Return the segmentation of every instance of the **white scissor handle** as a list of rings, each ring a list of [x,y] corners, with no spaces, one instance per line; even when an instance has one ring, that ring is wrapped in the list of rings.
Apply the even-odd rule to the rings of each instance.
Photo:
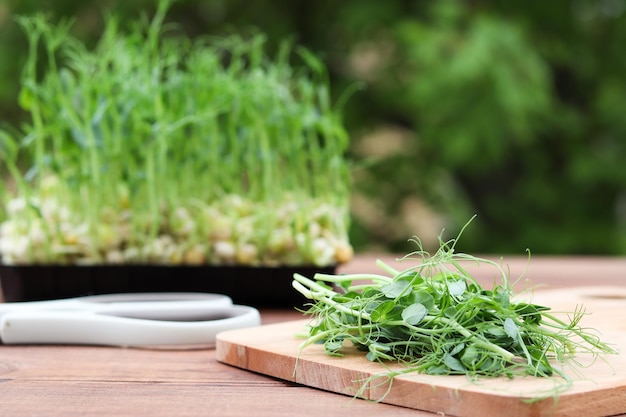
[[[3,315],[0,321],[0,338],[4,344],[82,344],[139,347],[184,345],[211,345],[215,343],[216,335],[225,330],[257,326],[260,322],[259,312],[252,307],[233,305],[225,307],[205,306],[204,310],[193,309],[194,316],[179,317],[180,320],[205,319],[197,321],[172,321],[137,318],[128,318],[123,310],[119,312],[120,316],[90,312],[79,314],[75,311],[46,311],[36,310],[11,312]],[[192,310],[186,312],[191,315]]]

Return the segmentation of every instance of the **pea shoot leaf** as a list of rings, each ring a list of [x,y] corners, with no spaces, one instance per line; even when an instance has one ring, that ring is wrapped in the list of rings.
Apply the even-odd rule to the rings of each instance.
[[[403,310],[401,315],[403,320],[408,324],[413,326],[419,324],[424,318],[428,312],[427,308],[421,303],[416,303],[410,305]]]
[[[550,309],[547,307],[536,305],[534,304],[520,303],[515,305],[514,309],[517,314],[519,314],[526,323],[535,324],[539,324],[541,321],[541,316],[540,312],[548,310]]]
[[[504,329],[507,335],[512,339],[516,341],[518,340],[519,336],[519,330],[518,326],[513,319],[509,317],[505,319],[504,324]]]
[[[434,298],[428,291],[424,290],[417,290],[419,291],[414,291],[413,296],[414,294],[414,302],[417,303],[424,305],[425,306],[427,310],[431,310],[434,306],[435,304],[435,300]]]
[[[492,325],[485,328],[485,333],[492,336],[497,338],[501,338],[506,336],[506,332],[500,327],[495,325]]]
[[[372,321],[376,322],[380,322],[385,321],[388,317],[389,313],[394,309],[395,305],[394,301],[389,300],[384,302],[379,305],[372,311],[371,316]]]
[[[343,340],[327,340],[324,344],[324,349],[326,354],[330,356],[343,356],[339,351],[343,346]]]
[[[412,285],[407,281],[394,281],[393,283],[385,285],[381,288],[381,292],[388,298],[396,299],[397,298],[409,294],[409,288]]]
[[[448,367],[444,365],[439,365],[437,366],[431,366],[427,368],[426,373],[426,374],[433,375],[448,375],[449,373],[449,367]]]
[[[456,297],[462,296],[467,287],[466,283],[462,280],[457,280],[459,281],[452,281],[447,283],[448,288],[448,292],[449,292],[451,296]]]
[[[461,362],[467,367],[473,368],[478,361],[479,357],[478,351],[477,351],[475,347],[471,346],[468,346],[465,350],[461,356]]]
[[[508,292],[504,291],[500,290],[502,291],[496,291],[493,298],[499,303],[501,307],[505,308],[509,308],[510,304],[510,298]]]
[[[453,356],[449,354],[445,354],[443,360],[446,365],[451,369],[449,370],[460,372],[464,372],[467,370],[466,369],[460,360]]]
[[[461,352],[465,347],[465,345],[464,343],[460,343],[458,344],[448,353],[452,356],[454,356]]]
[[[451,319],[454,319],[457,314],[457,309],[453,306],[449,306],[451,307],[446,308],[444,312],[445,316]]]

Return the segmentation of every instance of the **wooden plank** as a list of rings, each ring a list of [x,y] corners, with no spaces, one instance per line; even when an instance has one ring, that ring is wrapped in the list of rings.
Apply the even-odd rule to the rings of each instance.
[[[415,375],[396,377],[390,391],[385,397],[388,386],[382,379],[379,385],[371,385],[361,395],[365,398],[401,406],[462,417],[500,417],[505,409],[507,414],[516,416],[603,417],[626,412],[626,355],[622,354],[607,356],[608,362],[598,361],[591,363],[591,359],[581,355],[576,358],[589,366],[581,371],[583,375],[573,375],[573,386],[557,398],[547,398],[536,401],[528,401],[554,388],[554,380],[529,377],[512,379],[488,378],[473,383],[463,376],[441,376]],[[365,379],[384,371],[382,365],[365,361],[362,353],[349,349],[343,358],[326,356],[321,345],[311,346],[301,352],[298,346],[300,342],[295,336],[306,323],[306,319],[291,322],[274,324],[257,328],[229,331],[218,335],[216,356],[218,360],[234,366],[305,385],[347,395],[354,395]],[[583,318],[582,325],[600,330],[603,340],[613,344],[619,351],[626,352],[626,287],[579,287],[537,292],[532,300],[537,303],[551,306],[554,311],[572,311],[582,303],[591,314]]]
[[[205,416],[228,417],[313,417],[343,415],[352,415],[363,417],[391,416],[396,417],[433,417],[428,413],[389,405],[368,403],[364,401],[348,402],[345,397],[329,394],[310,388],[277,383],[260,386],[253,384],[173,383],[96,382],[74,382],[58,381],[52,384],[33,381],[29,384],[0,383],[0,416],[35,416],[58,417],[111,416],[189,417]]]
[[[107,415],[112,416],[137,416],[166,417],[175,416],[264,417],[287,416],[313,417],[328,415],[349,405],[346,398],[335,396],[288,382],[241,370],[216,362],[214,350],[182,351],[160,351],[91,347],[58,347],[38,346],[17,348],[4,346],[0,350],[0,416],[40,416],[59,417]],[[359,416],[375,417],[381,410],[374,404],[360,401],[349,406]],[[388,405],[383,411],[385,415],[418,417],[414,411]]]

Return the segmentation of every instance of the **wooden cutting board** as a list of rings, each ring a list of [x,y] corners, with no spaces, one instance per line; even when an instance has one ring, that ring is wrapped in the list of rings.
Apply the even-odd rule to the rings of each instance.
[[[599,417],[626,413],[626,287],[579,287],[566,289],[539,291],[532,296],[532,302],[549,306],[555,311],[571,311],[583,304],[588,314],[581,322],[582,326],[599,329],[602,340],[613,345],[621,354],[606,356],[607,361],[590,362],[590,358],[581,355],[576,358],[589,366],[577,371],[565,370],[574,380],[573,385],[557,397],[537,398],[554,387],[555,382],[545,378],[519,377],[511,380],[504,378],[484,378],[475,383],[462,376],[443,376],[413,375],[396,377],[387,396],[388,384],[381,378],[378,385],[372,384],[361,394],[363,398],[411,408],[460,417],[543,416]],[[340,358],[325,356],[322,345],[314,345],[300,351],[299,344],[303,341],[295,336],[302,331],[308,319],[223,332],[217,336],[216,354],[219,361],[241,368],[309,386],[351,396],[362,386],[362,380],[385,371],[382,365],[366,361],[363,353],[348,349],[345,356]]]

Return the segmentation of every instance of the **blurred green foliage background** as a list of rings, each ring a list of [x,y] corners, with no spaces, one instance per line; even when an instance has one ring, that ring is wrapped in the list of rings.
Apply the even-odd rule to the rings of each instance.
[[[259,31],[266,33],[272,46],[289,37],[319,55],[327,65],[336,99],[350,87],[362,86],[345,105],[345,122],[352,136],[351,159],[354,165],[352,242],[357,251],[376,250],[401,251],[413,250],[407,239],[417,234],[427,248],[433,248],[443,227],[454,235],[474,213],[478,215],[462,239],[464,252],[522,254],[527,247],[535,254],[626,254],[626,53],[626,0],[487,1],[347,0],[179,0],[168,17],[190,36]],[[0,0],[0,124],[17,125],[25,116],[17,105],[20,71],[26,56],[26,39],[13,19],[15,15],[47,10],[55,20],[67,16],[75,18],[74,34],[94,43],[102,29],[102,14],[111,10],[127,19],[152,15],[157,0]]]

